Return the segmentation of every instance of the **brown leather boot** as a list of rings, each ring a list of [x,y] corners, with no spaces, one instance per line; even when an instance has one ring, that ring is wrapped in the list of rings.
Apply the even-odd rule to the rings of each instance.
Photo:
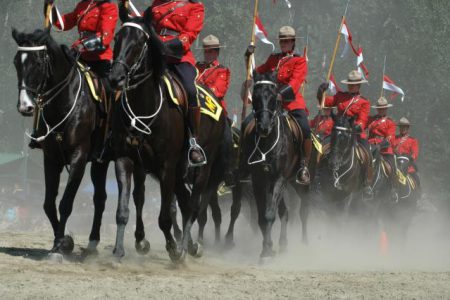
[[[312,139],[305,139],[303,143],[303,157],[300,164],[300,168],[296,176],[296,181],[298,184],[305,185],[309,185],[310,183],[310,174],[308,168],[309,162],[311,157],[312,147]]]
[[[188,153],[189,155],[190,165],[195,166],[206,164],[206,160],[205,155],[203,150],[197,142],[198,138],[199,128],[200,130],[200,117],[201,119],[200,111],[200,107],[189,107],[188,115],[189,121],[189,125],[191,133],[191,137],[189,141],[189,148]]]

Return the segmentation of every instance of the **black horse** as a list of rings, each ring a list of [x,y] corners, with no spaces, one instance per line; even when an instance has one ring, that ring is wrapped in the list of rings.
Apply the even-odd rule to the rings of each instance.
[[[295,168],[299,163],[301,158],[300,153],[301,146],[296,140],[288,122],[287,115],[282,108],[282,103],[276,99],[278,88],[275,75],[271,74],[256,74],[254,78],[253,105],[255,128],[247,131],[243,125],[240,161],[240,176],[245,177],[246,174],[250,174],[258,212],[258,223],[263,236],[263,248],[260,256],[262,260],[272,257],[275,253],[272,248],[273,244],[271,236],[272,226],[275,220],[277,209],[281,222],[280,249],[284,250],[287,245],[287,230],[288,212],[283,197],[283,193],[287,184],[292,183],[297,193],[301,198],[302,202],[300,212],[304,237],[306,240],[306,230],[308,203],[308,186],[302,186],[295,184]],[[239,184],[236,188],[237,196],[243,191]]]

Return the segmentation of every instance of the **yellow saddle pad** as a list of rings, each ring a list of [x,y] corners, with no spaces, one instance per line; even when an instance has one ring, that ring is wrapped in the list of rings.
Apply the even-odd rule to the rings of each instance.
[[[196,84],[199,103],[201,107],[201,113],[209,116],[215,120],[215,121],[219,121],[220,117],[222,113],[223,109],[212,94],[205,88]],[[175,94],[173,84],[171,80],[170,80],[168,76],[164,75],[163,78],[170,100],[176,105],[180,105],[180,101],[177,98]]]
[[[93,80],[92,75],[87,66],[86,66],[80,62],[77,62],[80,69],[84,75],[87,82],[92,96],[96,101],[101,102],[102,99],[101,98],[98,94],[95,88],[95,86]]]

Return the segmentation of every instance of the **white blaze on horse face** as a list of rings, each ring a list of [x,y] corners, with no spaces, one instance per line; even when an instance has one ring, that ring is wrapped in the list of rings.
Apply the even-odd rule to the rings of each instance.
[[[23,65],[24,64],[27,58],[28,54],[26,53],[22,53],[21,57],[21,61]]]
[[[34,105],[32,100],[25,89],[26,85],[24,79],[22,79],[20,92],[19,97],[19,112],[24,113],[28,113],[32,112]],[[21,58],[21,63],[24,64],[28,56],[28,54],[26,53],[22,53]]]

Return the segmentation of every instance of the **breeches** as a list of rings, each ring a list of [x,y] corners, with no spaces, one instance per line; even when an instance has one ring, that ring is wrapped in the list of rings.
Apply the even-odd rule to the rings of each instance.
[[[186,91],[188,98],[189,107],[196,107],[200,106],[197,96],[197,90],[195,85],[195,81],[197,74],[196,68],[189,63],[183,62],[184,63],[168,64],[168,68],[178,76],[182,83]]]
[[[311,137],[311,130],[309,125],[308,118],[306,111],[302,109],[297,109],[289,112],[295,119],[298,123],[300,126],[303,133],[304,138],[306,139],[310,139]]]

